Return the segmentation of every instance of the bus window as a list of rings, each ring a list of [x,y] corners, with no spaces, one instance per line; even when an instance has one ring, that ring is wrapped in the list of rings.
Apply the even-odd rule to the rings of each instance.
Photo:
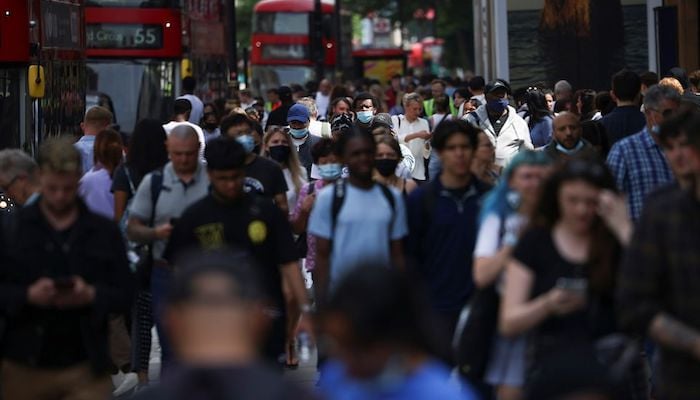
[[[254,24],[253,29],[255,33],[299,35],[309,35],[309,13],[292,13],[280,12],[278,13],[258,13],[254,19]]]
[[[91,7],[120,7],[143,8],[172,8],[177,6],[177,2],[173,0],[87,0],[86,6]]]

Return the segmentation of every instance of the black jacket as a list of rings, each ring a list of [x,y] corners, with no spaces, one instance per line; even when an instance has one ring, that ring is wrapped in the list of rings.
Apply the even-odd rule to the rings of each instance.
[[[543,150],[552,160],[557,162],[561,161],[565,161],[571,158],[576,158],[585,159],[591,161],[602,161],[600,156],[593,145],[585,139],[580,139],[584,142],[584,146],[579,151],[572,155],[568,155],[556,149],[557,144],[555,140],[552,140],[548,145],[543,148]]]
[[[55,234],[36,203],[18,211],[0,232],[0,311],[7,322],[2,338],[3,356],[25,365],[36,366],[40,355],[41,344],[45,342],[42,316],[60,310],[40,309],[27,302],[27,288],[41,277],[52,277],[53,260],[59,257],[65,257],[70,274],[79,276],[97,289],[93,305],[78,310],[82,339],[87,357],[96,372],[105,372],[110,366],[108,343],[108,314],[128,311],[132,297],[133,277],[129,269],[122,237],[116,224],[109,220],[90,212],[81,201],[79,208],[79,216],[72,228],[69,238],[62,247],[51,237]]]

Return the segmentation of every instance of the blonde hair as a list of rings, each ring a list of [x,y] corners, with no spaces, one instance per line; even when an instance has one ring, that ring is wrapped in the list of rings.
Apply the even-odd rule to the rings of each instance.
[[[290,149],[290,154],[286,164],[281,165],[290,171],[291,176],[296,192],[298,193],[303,185],[304,181],[303,177],[305,172],[305,170],[301,164],[296,148],[293,144],[292,141],[282,127],[274,125],[269,127],[263,138],[263,148],[268,149],[268,144],[273,136],[276,134],[280,134],[287,138],[287,144]],[[269,151],[267,150],[265,155],[269,157]]]
[[[568,27],[574,27],[576,36],[581,37],[586,37],[590,36],[590,0],[566,0],[562,1],[556,0],[545,0],[541,15],[540,25],[540,29],[547,30],[556,30]]]
[[[113,114],[107,109],[103,107],[99,106],[94,106],[87,110],[84,119],[84,123],[88,124],[108,126],[112,122],[113,118]]]
[[[81,156],[77,149],[73,146],[73,141],[68,138],[48,138],[40,147],[38,164],[41,170],[58,173],[82,174]]]
[[[668,77],[661,79],[658,84],[660,86],[664,86],[669,87],[675,90],[681,95],[683,95],[684,91],[684,90],[681,84],[676,78],[671,77]]]

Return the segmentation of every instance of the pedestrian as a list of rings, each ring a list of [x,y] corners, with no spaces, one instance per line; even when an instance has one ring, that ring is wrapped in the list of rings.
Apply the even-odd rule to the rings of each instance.
[[[392,118],[389,114],[383,113],[377,113],[372,120],[371,129],[372,133],[377,143],[383,136],[388,135],[398,140],[396,131],[395,131]],[[412,172],[415,168],[415,159],[409,147],[404,144],[399,144],[400,152],[400,162],[396,170],[396,174],[399,178],[408,179],[412,179]]]
[[[321,121],[319,119],[319,115],[317,107],[314,99],[310,97],[304,97],[299,99],[297,103],[306,106],[309,111],[310,115],[310,121],[308,129],[311,135],[322,138],[330,138],[331,134],[330,119]],[[327,111],[331,110],[330,105]]]
[[[551,162],[550,158],[543,152],[523,151],[516,156],[506,169],[502,178],[497,185],[485,198],[479,216],[479,228],[473,255],[473,281],[479,289],[495,288],[501,297],[502,276],[519,236],[526,226],[539,198],[541,186]],[[516,400],[522,398],[526,366],[526,336],[520,336],[510,339],[498,335],[493,338],[483,381],[495,388],[496,396],[499,400]]]
[[[332,121],[335,116],[343,114],[348,114],[352,112],[353,108],[351,99],[344,97],[337,97],[332,100],[329,110],[328,121]]]
[[[471,164],[477,144],[478,130],[463,121],[445,121],[436,129],[433,139],[433,146],[441,161],[443,168],[441,174],[429,183],[412,192],[407,199],[407,209],[410,234],[406,242],[406,252],[410,269],[423,283],[428,291],[430,301],[434,311],[439,315],[442,324],[439,329],[443,343],[450,343],[461,310],[473,291],[473,282],[471,278],[471,261],[477,230],[477,217],[482,196],[491,186],[477,180],[471,173]]]
[[[469,81],[468,87],[472,95],[469,100],[475,100],[479,102],[479,106],[486,103],[485,92],[485,87],[486,83],[484,78],[481,76],[473,76]]]
[[[434,340],[431,314],[420,289],[405,275],[384,265],[363,267],[349,273],[339,284],[321,318],[321,326],[326,335],[332,339],[331,358],[323,367],[318,385],[320,394],[330,400],[386,399],[390,400],[407,399],[423,400],[434,399],[478,399],[465,383],[460,389],[459,382],[451,379],[449,367],[439,361]]]
[[[595,353],[596,343],[618,332],[613,298],[616,285],[615,277],[623,246],[628,245],[632,230],[632,223],[628,216],[623,198],[616,193],[613,177],[602,164],[584,160],[574,159],[559,167],[546,182],[532,217],[530,227],[519,238],[506,268],[499,326],[500,334],[508,338],[529,332],[532,348],[526,380],[536,377],[538,371],[552,365],[559,355],[579,351]]]
[[[200,250],[214,250],[229,246],[240,248],[253,256],[259,266],[258,270],[263,279],[267,305],[271,318],[271,332],[265,343],[265,354],[268,360],[272,361],[285,352],[286,328],[285,298],[294,300],[299,312],[295,314],[301,330],[310,331],[310,306],[298,262],[298,258],[287,216],[263,197],[246,193],[244,187],[246,151],[238,142],[227,137],[215,140],[206,154],[207,162],[207,174],[211,183],[211,190],[207,196],[189,206],[176,224],[164,255],[171,265],[178,266],[179,257],[183,251],[194,248]],[[288,286],[290,292],[283,292],[283,282]]]
[[[641,131],[646,124],[644,114],[639,111],[638,99],[639,99],[641,87],[641,78],[635,73],[626,69],[618,72],[612,77],[611,84],[612,88],[611,93],[616,105],[612,112],[599,120],[604,127],[607,137],[609,146],[626,137]]]
[[[320,82],[314,99],[318,110],[318,115],[322,116],[323,121],[328,113],[329,107],[331,100],[330,96],[333,88],[331,82],[327,79],[322,79]]]
[[[314,280],[316,293],[316,301],[321,304],[327,299],[327,295],[337,284],[344,275],[366,262],[381,262],[381,265],[392,265],[400,269],[404,268],[402,241],[408,232],[407,228],[404,201],[398,191],[376,183],[372,179],[373,167],[376,150],[374,139],[370,133],[356,128],[340,136],[335,150],[340,162],[347,166],[349,174],[347,180],[336,181],[334,185],[326,187],[319,193],[310,218],[308,231],[316,237],[316,255]]]
[[[197,133],[188,125],[173,127],[166,144],[170,161],[160,170],[153,171],[144,177],[137,189],[129,209],[129,217],[127,227],[127,236],[131,241],[150,246],[150,251],[146,256],[148,260],[137,273],[142,275],[140,279],[151,291],[153,315],[162,351],[162,362],[165,369],[172,360],[172,355],[162,322],[163,303],[167,292],[167,284],[171,277],[172,267],[163,256],[165,248],[178,219],[187,207],[202,198],[208,193],[209,181],[203,164],[198,157],[200,144]]]
[[[560,80],[554,84],[554,100],[555,100],[553,112],[557,114],[563,111],[567,111],[571,110],[572,102],[575,106],[575,102],[573,98],[573,94],[574,94],[572,85],[568,81],[564,80]]]
[[[392,117],[392,124],[397,133],[397,138],[399,142],[409,148],[415,161],[411,176],[419,184],[425,182],[428,176],[425,166],[425,159],[430,157],[430,152],[428,149],[428,141],[431,137],[429,124],[428,121],[420,117],[421,109],[422,111],[421,98],[418,94],[413,93],[404,95],[402,101],[406,115],[400,115]]]
[[[568,110],[579,116],[581,122],[592,121],[597,112],[595,105],[596,92],[589,89],[577,90],[574,96],[574,101],[570,110]]]
[[[39,159],[41,194],[36,202],[19,210],[11,222],[0,231],[0,290],[3,294],[0,304],[4,318],[2,349],[3,359],[1,376],[2,397],[6,399],[71,398],[107,398],[111,393],[112,384],[109,378],[110,360],[107,333],[108,314],[128,311],[130,305],[132,284],[122,240],[116,224],[89,211],[77,195],[81,173],[81,155],[69,140],[63,139],[48,139],[41,145]]]
[[[528,127],[524,120],[519,116],[514,108],[509,105],[507,97],[510,91],[509,87],[503,80],[496,80],[489,83],[485,88],[486,103],[464,117],[466,121],[487,133],[495,147],[496,155],[496,164],[501,167],[505,167],[518,151],[525,149],[533,149]]]
[[[198,125],[189,121],[192,110],[192,103],[188,100],[184,98],[180,98],[175,101],[173,107],[173,115],[169,123],[162,125],[168,136],[174,128],[182,125],[190,127],[196,132],[200,145],[200,152],[199,154],[200,160],[203,160],[203,156],[206,145],[206,140],[202,128]],[[198,119],[197,123],[199,123]]]
[[[627,195],[628,207],[632,219],[636,221],[640,217],[645,196],[654,189],[673,181],[673,174],[658,142],[658,135],[660,124],[664,122],[665,118],[678,108],[680,104],[680,95],[674,90],[668,87],[656,85],[648,89],[644,99],[644,112],[646,120],[646,126],[639,132],[623,139],[613,145],[608,155],[606,162],[615,178],[618,189]]]
[[[314,144],[320,140],[318,136],[310,134],[309,128],[311,121],[311,114],[308,107],[303,104],[295,104],[289,110],[287,118],[287,122],[289,126],[289,134],[291,142],[296,149],[301,163],[306,171],[308,177],[311,172],[311,166],[313,162],[310,151]]]
[[[218,110],[214,103],[207,103],[204,107],[203,115],[202,120],[200,124],[204,134],[206,143],[213,139],[220,136],[221,132],[219,127],[220,117]]]
[[[125,161],[117,167],[113,175],[112,188],[114,199],[114,221],[119,224],[123,234],[126,238],[127,223],[129,219],[129,209],[137,190],[142,180],[147,174],[156,170],[161,170],[168,161],[168,152],[165,145],[167,136],[160,122],[154,119],[143,119],[137,123],[130,137],[129,148]],[[150,273],[147,278],[141,273],[137,275],[136,290],[136,296],[131,319],[131,337],[132,349],[131,366],[138,376],[138,384],[147,386],[152,339],[151,330],[154,324],[152,314],[150,284]],[[139,251],[141,257],[149,257],[141,251],[141,246],[137,243],[129,241],[127,245],[130,263],[135,270],[139,257]]]
[[[114,219],[114,197],[111,191],[112,183],[112,178],[117,167],[121,162],[123,155],[123,146],[120,134],[114,130],[106,129],[98,134],[95,139],[95,145],[93,157],[93,166],[80,180],[79,194],[90,211],[109,219]]]
[[[417,183],[409,178],[404,178],[397,176],[397,169],[402,160],[402,154],[400,146],[398,142],[391,134],[379,137],[375,136],[376,146],[377,146],[374,163],[375,172],[374,175],[374,180],[386,186],[396,188],[405,198],[418,187]]]
[[[456,111],[454,104],[450,96],[447,96],[446,93],[447,84],[444,80],[440,79],[434,79],[430,84],[430,92],[432,97],[430,99],[423,101],[422,107],[426,118],[431,118],[436,111],[434,105],[435,99],[441,96],[446,96],[448,100],[448,109],[447,113],[454,114]]]
[[[582,124],[576,114],[564,111],[558,114],[552,121],[553,136],[551,142],[542,149],[553,161],[564,161],[573,158],[599,159],[600,158],[596,150],[591,143],[582,137]]]
[[[453,95],[453,101],[454,105],[457,110],[456,113],[452,114],[452,117],[456,119],[461,119],[465,112],[465,107],[467,107],[467,112],[472,111],[472,110],[468,108],[470,104],[471,93],[469,91],[466,87],[458,87],[455,91]]]
[[[29,155],[18,149],[4,149],[0,151],[0,191],[5,193],[15,204],[21,207],[27,205],[33,204],[39,196],[40,189],[39,180],[39,172],[37,164]]]
[[[452,115],[449,108],[450,102],[449,98],[444,95],[440,95],[440,96],[433,98],[433,106],[434,110],[433,114],[429,117],[428,121],[431,128],[431,132],[433,132],[437,126],[443,121],[452,119]]]
[[[546,98],[543,92],[538,89],[531,89],[526,94],[527,116],[524,120],[527,122],[530,133],[530,137],[534,148],[539,149],[549,144],[552,139],[552,125],[553,117],[551,112],[548,107]]]
[[[484,131],[479,131],[478,136],[478,145],[475,151],[472,162],[471,171],[477,179],[494,187],[501,173],[501,168],[495,164],[495,149],[488,135]],[[434,173],[439,174],[439,169]]]
[[[692,184],[689,188],[670,190],[661,195],[648,198],[618,275],[617,300],[619,308],[618,320],[622,328],[630,332],[647,335],[659,345],[658,369],[655,384],[657,398],[674,400],[699,398],[700,390],[697,378],[700,374],[700,321],[696,306],[700,303],[698,285],[698,241],[700,234],[697,223],[700,219],[700,139],[700,114],[695,110],[686,113],[680,123],[680,131],[687,136],[687,145],[683,150],[692,168]]]
[[[360,92],[353,100],[353,109],[355,113],[355,125],[360,129],[369,132],[374,115],[378,112],[380,105],[378,99],[371,94],[366,92]]]
[[[231,398],[247,400],[307,399],[311,397],[299,388],[289,383],[260,359],[257,349],[261,337],[265,336],[265,320],[266,295],[261,286],[256,261],[237,253],[222,250],[215,252],[202,252],[190,254],[180,262],[169,291],[166,308],[167,327],[179,365],[170,376],[166,376],[158,386],[146,390],[136,395],[135,400],[170,400],[202,398],[207,399]]]
[[[307,183],[308,179],[306,170],[301,163],[296,148],[293,144],[290,135],[285,132],[281,127],[272,126],[268,131],[263,139],[263,154],[264,156],[277,162],[281,166],[288,189],[286,193],[287,204],[291,205],[295,205],[301,189],[303,185]]]
[[[187,120],[187,121],[195,125],[200,123],[203,117],[203,113],[204,105],[201,99],[194,94],[197,83],[195,77],[189,76],[182,79],[182,85],[183,95],[175,99],[185,99],[191,103],[191,111]]]
[[[246,170],[245,187],[247,192],[253,192],[272,200],[285,214],[289,213],[286,193],[288,189],[281,166],[277,163],[264,157],[260,157],[260,142],[263,138],[257,139],[256,129],[258,125],[242,114],[234,114],[223,119],[221,125],[223,136],[233,138],[239,142],[247,152],[246,161]]]
[[[295,103],[292,97],[292,89],[288,86],[281,86],[275,91],[279,99],[279,105],[270,111],[266,122],[265,129],[268,129],[269,127],[274,125],[279,126],[283,126],[287,125],[287,118],[289,110]]]
[[[685,190],[692,188],[694,179],[693,168],[689,154],[685,149],[688,145],[688,138],[684,130],[686,124],[697,115],[692,105],[683,105],[681,109],[663,122],[660,127],[659,137],[659,141],[664,152],[665,157],[673,173],[675,180],[671,183],[656,189],[647,196],[647,200],[653,196],[657,196],[664,195],[670,191],[674,191],[679,188]]]
[[[83,174],[90,170],[93,165],[93,154],[95,137],[100,132],[109,127],[113,120],[113,114],[106,108],[99,106],[94,106],[87,110],[83,122],[80,124],[83,135],[75,144],[76,149],[80,152],[83,170]]]

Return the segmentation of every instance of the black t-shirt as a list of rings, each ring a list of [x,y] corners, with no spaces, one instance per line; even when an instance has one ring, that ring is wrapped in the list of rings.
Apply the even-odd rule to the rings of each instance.
[[[281,166],[276,162],[260,156],[256,156],[254,160],[251,164],[245,166],[246,175],[244,188],[247,193],[255,193],[272,199],[275,195],[281,194],[285,194],[288,189]]]
[[[286,400],[309,399],[315,398],[295,385],[288,382],[278,373],[260,364],[254,364],[245,366],[204,367],[180,369],[172,372],[160,385],[137,394],[135,400],[183,400],[216,399],[256,400]]]
[[[139,176],[133,168],[128,168],[128,176],[126,170],[128,167],[122,163],[114,170],[111,192],[120,191],[126,192],[128,195],[127,199],[131,199],[133,197],[134,193],[131,188],[132,183],[134,189],[137,189],[142,179],[142,176]],[[129,178],[131,178],[131,184],[129,182]]]
[[[226,246],[241,249],[250,253],[258,263],[260,277],[272,305],[280,307],[284,304],[281,286],[280,265],[296,261],[297,255],[290,224],[279,208],[263,198],[247,195],[234,204],[226,204],[219,201],[211,194],[187,208],[175,225],[174,229],[164,254],[164,258],[176,265],[179,252],[193,248],[206,250],[220,248]]]
[[[611,293],[593,293],[589,284],[587,299],[587,308],[564,316],[550,317],[541,323],[535,330],[535,339],[536,351],[546,352],[558,347],[570,345],[573,341],[582,341],[587,342],[614,331],[614,309]],[[531,292],[531,298],[535,298],[554,288],[560,278],[581,278],[588,279],[589,273],[589,267],[585,264],[574,263],[564,259],[556,248],[551,231],[543,228],[533,228],[524,233],[513,252],[513,257],[533,272],[535,276]]]

